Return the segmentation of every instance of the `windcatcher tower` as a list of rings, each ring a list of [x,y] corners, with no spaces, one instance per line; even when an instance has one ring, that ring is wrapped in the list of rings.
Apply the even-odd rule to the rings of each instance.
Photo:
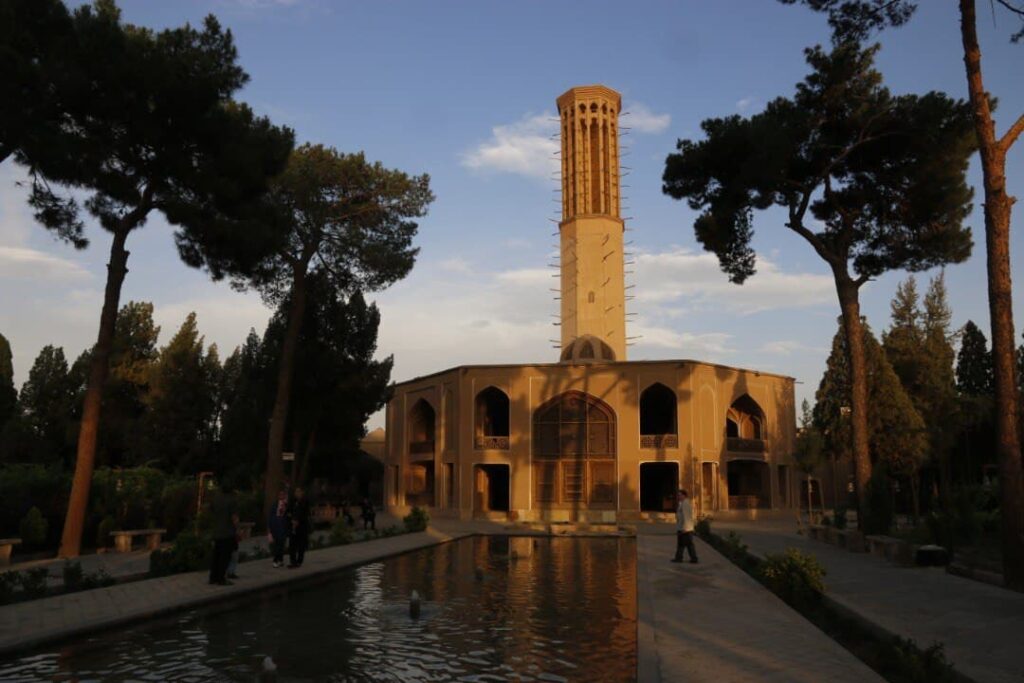
[[[561,130],[562,219],[560,223],[561,303],[561,327],[562,361],[582,362],[626,359],[624,260],[623,247],[624,224],[620,215],[619,118],[622,96],[604,85],[574,87],[557,99]]]

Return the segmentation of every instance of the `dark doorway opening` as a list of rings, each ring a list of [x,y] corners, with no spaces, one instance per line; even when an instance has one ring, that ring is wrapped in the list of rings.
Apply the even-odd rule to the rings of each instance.
[[[475,482],[474,511],[483,513],[492,512],[508,512],[510,508],[510,466],[498,464],[496,465],[475,465]]]
[[[677,490],[679,480],[678,476],[679,470],[678,463],[672,462],[653,462],[640,464],[640,485],[641,511],[656,512],[672,512],[675,508],[675,494]]]
[[[757,461],[733,460],[727,464],[727,481],[730,509],[746,509],[767,508],[771,506],[770,493],[770,472],[766,463]]]

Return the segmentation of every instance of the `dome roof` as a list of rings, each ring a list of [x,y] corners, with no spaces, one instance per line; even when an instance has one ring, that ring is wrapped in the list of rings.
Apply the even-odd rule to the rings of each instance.
[[[607,343],[593,335],[582,335],[564,348],[560,360],[562,362],[575,364],[613,362],[616,360],[614,352]]]

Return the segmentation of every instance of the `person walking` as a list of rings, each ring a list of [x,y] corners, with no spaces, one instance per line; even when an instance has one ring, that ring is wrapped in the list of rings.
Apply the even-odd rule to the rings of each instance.
[[[229,486],[225,484],[213,498],[211,505],[213,548],[209,579],[210,585],[232,585],[227,579],[226,574],[232,552],[234,548],[236,529],[234,521],[237,517],[234,497]]]
[[[296,568],[301,567],[308,544],[310,532],[310,507],[303,488],[297,486],[294,490],[294,498],[290,509],[291,531],[291,537],[289,543],[289,553],[290,559],[289,568]]]
[[[268,520],[268,538],[273,556],[273,566],[280,569],[283,565],[283,558],[285,545],[291,526],[288,515],[288,503],[287,492],[283,489],[279,492],[277,504],[272,507]]]
[[[697,563],[698,559],[693,541],[694,525],[693,509],[686,490],[680,488],[677,498],[676,521],[677,546],[675,556],[671,561],[678,563],[683,561],[684,547],[689,555],[691,563]]]

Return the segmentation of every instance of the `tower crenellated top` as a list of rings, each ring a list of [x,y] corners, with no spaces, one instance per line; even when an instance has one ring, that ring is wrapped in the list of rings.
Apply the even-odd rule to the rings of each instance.
[[[603,85],[574,86],[555,100],[559,109],[562,168],[562,221],[568,221],[578,216],[599,215],[620,219],[619,129],[618,119],[621,108],[621,97],[619,93]]]

